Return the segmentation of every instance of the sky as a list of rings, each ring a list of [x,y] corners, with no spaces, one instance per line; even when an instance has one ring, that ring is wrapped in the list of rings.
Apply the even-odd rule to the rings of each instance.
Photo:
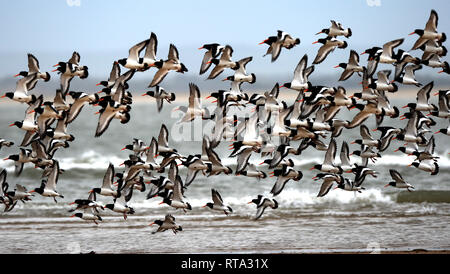
[[[407,36],[417,28],[424,28],[432,8],[439,13],[438,31],[450,33],[450,1],[415,1],[359,0],[337,1],[202,1],[158,1],[50,0],[30,1],[0,1],[0,20],[2,27],[2,42],[0,46],[0,79],[8,79],[18,72],[27,68],[27,52],[33,53],[40,61],[41,70],[48,71],[59,61],[67,61],[75,50],[81,54],[81,64],[89,66],[90,79],[107,78],[114,60],[127,57],[129,48],[141,41],[149,38],[151,31],[158,36],[158,58],[166,59],[170,43],[176,44],[182,61],[190,71],[184,75],[172,73],[164,80],[169,82],[197,79],[204,85],[207,75],[197,75],[204,51],[196,49],[206,43],[230,44],[234,50],[233,58],[237,60],[252,55],[254,60],[247,65],[247,72],[255,72],[259,81],[289,80],[296,65],[303,55],[307,53],[311,64],[320,45],[311,43],[324,36],[314,34],[330,26],[330,20],[335,20],[352,29],[353,35],[349,38],[339,37],[350,45],[345,50],[337,49],[322,63],[316,66],[315,76],[330,75],[338,78],[341,70],[332,68],[339,63],[347,61],[350,49],[354,49],[359,53],[372,46],[379,46],[394,39],[405,38],[405,43],[399,47],[409,50],[418,36]],[[270,56],[263,57],[268,45],[258,45],[263,39],[276,34],[276,30],[283,30],[300,39],[301,44],[290,50],[283,50],[275,63],[270,63]],[[136,79],[151,82],[154,71],[137,74]],[[218,78],[224,78],[233,72],[226,72]],[[355,77],[351,77],[352,82],[360,81]],[[414,50],[413,55],[422,55]]]

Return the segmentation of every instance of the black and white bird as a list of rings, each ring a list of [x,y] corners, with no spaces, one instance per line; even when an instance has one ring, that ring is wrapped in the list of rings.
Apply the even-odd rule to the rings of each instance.
[[[410,190],[415,188],[414,187],[403,179],[402,175],[397,171],[393,169],[390,169],[389,171],[391,176],[394,181],[392,181],[385,185],[385,187],[392,186],[392,187],[401,188],[405,188],[410,192],[412,191]]]
[[[42,79],[46,82],[48,82],[51,78],[49,73],[47,72],[40,72],[39,61],[33,54],[29,53],[27,54],[28,60],[28,71],[22,71],[15,75],[15,77],[20,76],[27,77],[27,76],[32,74],[36,74],[37,78],[38,79]],[[32,89],[32,88],[33,87],[29,88]]]
[[[35,74],[31,74],[17,81],[15,91],[13,92],[8,92],[6,93],[2,96],[0,98],[4,98],[6,97],[14,101],[21,103],[33,104],[36,100],[36,96],[33,94],[28,94],[29,89],[30,91],[30,86],[33,82],[37,81],[37,75]]]
[[[233,76],[230,76],[224,79],[223,81],[229,80],[233,82],[247,82],[251,84],[255,83],[256,79],[256,75],[254,73],[248,74],[247,75],[246,69],[246,65],[253,59],[251,56],[242,59],[237,62],[238,66],[238,68],[235,72]]]
[[[255,215],[255,220],[258,220],[263,214],[266,208],[269,207],[273,209],[277,209],[278,207],[278,203],[275,199],[267,197],[265,197],[262,195],[258,195],[257,198],[256,198],[249,202],[247,203],[249,204],[253,203],[256,204],[257,208],[256,217]]]
[[[313,64],[319,64],[324,61],[327,56],[337,48],[344,49],[347,47],[347,42],[338,40],[335,38],[327,37],[329,38],[325,38],[319,39],[316,41],[312,43],[314,44],[319,43],[323,44],[319,49],[317,54],[313,62]]]
[[[187,210],[192,210],[192,207],[188,202],[184,201],[184,199],[182,189],[183,187],[180,182],[176,180],[174,183],[173,188],[173,194],[171,198],[165,197],[161,203],[160,204],[166,203],[167,204],[172,207],[176,209],[183,209],[184,213]]]
[[[120,197],[114,199],[114,203],[112,204],[106,204],[105,207],[113,211],[118,213],[122,213],[125,220],[127,220],[127,214],[134,214],[135,212],[134,208],[131,207],[126,203],[131,199],[133,191],[133,190],[132,186],[131,188],[127,188],[123,190],[123,193],[121,193]]]
[[[202,119],[210,118],[209,112],[207,108],[202,108],[200,90],[197,85],[193,83],[189,83],[189,104],[185,113],[181,120],[178,122],[188,122],[192,121],[197,117],[202,117]]]
[[[68,205],[72,205],[76,204],[76,208],[71,209],[67,212],[72,212],[78,210],[84,210],[88,208],[94,209],[97,214],[98,212],[98,208],[100,208],[104,211],[104,206],[102,202],[97,201],[96,196],[96,192],[90,192],[90,193],[87,199],[77,199],[73,202]]]
[[[6,139],[0,138],[0,150],[3,147],[10,147],[15,144],[13,143],[15,142],[4,140]]]
[[[149,67],[153,66],[156,61],[158,61],[156,56],[157,52],[158,41],[157,38],[156,34],[152,32],[150,37],[146,46],[146,48],[142,62],[144,65],[144,67]]]
[[[279,88],[284,87],[292,89],[299,91],[306,91],[313,86],[310,84],[312,83],[308,82],[308,77],[314,70],[314,66],[312,66],[307,68],[308,57],[307,57],[306,53],[301,59],[296,67],[293,80],[291,82],[285,83]]]
[[[317,197],[323,197],[328,194],[331,189],[332,189],[334,183],[336,183],[339,185],[344,180],[342,176],[340,175],[333,174],[327,173],[320,173],[324,175],[317,177],[323,180],[323,182],[321,186],[318,194]]]
[[[394,51],[395,48],[399,46],[404,42],[403,38],[384,43],[383,48],[375,47],[365,50],[362,54],[369,54],[368,61],[367,69],[370,76],[375,72],[379,63],[388,64],[392,64],[397,62],[397,59],[395,58],[397,55]]]
[[[92,207],[88,207],[83,210],[83,213],[78,212],[69,217],[77,217],[84,220],[89,221],[93,221],[97,226],[98,224],[97,220],[98,221],[103,221],[103,220],[97,211],[96,213]]]
[[[434,10],[431,10],[429,18],[426,24],[424,29],[416,29],[408,35],[412,35],[417,34],[419,35],[419,39],[416,41],[411,50],[413,50],[417,49],[423,45],[430,40],[437,40],[442,43],[446,41],[446,37],[445,33],[438,33],[437,30],[438,20],[438,16],[437,12],[433,9]]]
[[[175,93],[169,93],[164,90],[165,89],[159,86],[155,86],[155,91],[147,91],[146,93],[142,94],[142,96],[146,96],[147,95],[156,99],[158,113],[159,112],[162,110],[163,106],[163,102],[166,101],[169,103],[170,103],[175,100],[176,96]]]
[[[328,37],[330,37],[334,38],[338,36],[344,36],[347,38],[349,38],[352,34],[352,32],[350,28],[348,28],[344,29],[341,23],[337,22],[333,20],[330,20],[331,24],[331,26],[330,27],[326,29],[322,29],[320,32],[316,33],[316,35],[324,33],[325,35],[326,33]]]
[[[225,46],[223,46],[217,43],[212,43],[210,44],[204,44],[202,47],[198,48],[199,50],[204,49],[208,50],[204,53],[204,56],[201,65],[199,74],[201,75],[205,73],[210,67],[212,63],[211,61],[219,56],[225,48]]]
[[[178,231],[182,231],[182,227],[181,226],[176,224],[175,221],[175,216],[174,218],[171,214],[167,214],[164,220],[156,220],[150,224],[149,225],[151,226],[155,224],[159,225],[158,229],[151,234],[154,234],[159,232],[163,232],[167,230],[172,230],[175,235]]]
[[[110,162],[109,165],[107,169],[103,178],[102,185],[100,188],[94,188],[89,192],[91,193],[93,192],[99,194],[99,195],[116,197],[120,196],[118,191],[113,189],[113,187],[115,172],[114,165]]]
[[[337,173],[339,174],[343,172],[343,170],[339,165],[335,164],[335,158],[337,149],[336,145],[336,141],[333,139],[331,139],[330,143],[326,152],[324,160],[322,164],[318,164],[309,169],[312,170],[316,169],[322,172],[333,173]]]
[[[344,69],[339,79],[339,81],[344,81],[351,77],[355,71],[356,72],[358,73],[363,72],[363,67],[359,65],[359,57],[358,53],[354,50],[352,50],[351,49],[349,58],[348,63],[338,63],[340,64],[334,67],[336,68],[340,67]]]
[[[181,73],[187,72],[188,70],[183,63],[180,62],[179,58],[179,54],[177,49],[175,45],[171,44],[170,45],[168,56],[168,59],[163,61],[164,60],[157,61],[152,65],[150,66],[154,66],[159,69],[158,70],[155,74],[153,79],[151,83],[150,83],[148,87],[153,87],[157,85],[162,82],[162,80],[166,77],[169,72],[169,71],[173,70],[178,72]]]
[[[211,189],[212,197],[213,202],[205,203],[207,204],[202,207],[207,207],[213,210],[224,212],[225,215],[228,215],[232,213],[233,211],[231,207],[227,205],[225,205],[222,198],[220,194],[217,190],[213,189]]]
[[[140,54],[149,43],[150,39],[148,39],[138,43],[129,49],[129,54],[127,58],[124,58],[117,61],[119,64],[126,68],[131,69],[140,70],[144,70],[149,69],[150,65],[146,63],[144,63],[144,58],[140,57]]]
[[[295,181],[298,181],[302,179],[303,175],[304,174],[300,171],[295,170],[291,167],[285,165],[280,169],[275,170],[272,172],[272,176],[276,176],[278,178],[277,179],[270,193],[274,196],[275,196],[279,195],[284,188],[287,182],[291,179]]]
[[[63,194],[58,193],[56,189],[56,184],[57,186],[60,171],[59,164],[59,162],[55,160],[53,166],[52,170],[50,174],[46,180],[44,179],[42,182],[40,187],[35,189],[29,192],[31,193],[35,192],[45,197],[53,197],[53,198],[56,204],[57,202],[56,197],[64,198]]]
[[[215,66],[209,75],[207,79],[214,79],[223,72],[226,68],[230,68],[235,70],[239,68],[237,62],[232,61],[233,48],[231,46],[227,45],[226,45],[224,49],[223,48],[222,53],[219,59],[215,58],[214,58],[210,61],[206,63],[212,62]]]
[[[266,39],[260,43],[258,44],[268,44],[269,46],[266,53],[263,57],[270,54],[272,56],[271,58],[271,62],[275,62],[278,58],[280,54],[283,47],[287,49],[290,49],[299,44],[300,44],[300,39],[298,38],[294,38],[289,34],[288,33],[281,30],[278,30],[276,36],[271,36]]]
[[[87,78],[89,74],[87,66],[83,66],[79,65],[80,59],[80,54],[75,51],[70,59],[66,62],[60,62],[53,67],[58,67],[51,72],[59,71],[58,72],[60,75],[60,88],[64,96],[66,95],[70,87],[70,83],[74,77],[78,77],[81,79]]]

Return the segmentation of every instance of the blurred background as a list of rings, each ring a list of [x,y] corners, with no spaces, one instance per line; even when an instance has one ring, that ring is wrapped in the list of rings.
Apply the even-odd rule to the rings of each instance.
[[[206,43],[230,44],[234,49],[233,60],[254,56],[253,61],[247,65],[247,71],[255,73],[258,79],[254,85],[245,84],[242,88],[248,90],[269,90],[275,82],[289,81],[295,67],[302,56],[307,53],[311,64],[321,44],[311,44],[326,35],[314,35],[330,25],[330,20],[340,21],[345,28],[350,27],[353,34],[349,39],[342,37],[338,39],[348,41],[347,49],[337,49],[322,63],[317,65],[310,82],[333,86],[343,69],[332,69],[337,63],[347,61],[351,48],[360,53],[373,46],[380,46],[389,41],[400,38],[406,39],[399,48],[410,50],[418,35],[407,36],[417,28],[423,29],[432,9],[436,10],[439,15],[438,31],[449,32],[450,18],[443,13],[450,8],[449,1],[397,1],[375,0],[325,1],[239,1],[231,0],[215,3],[208,1],[125,1],[87,0],[21,1],[1,1],[0,18],[4,25],[0,47],[0,92],[14,88],[15,82],[14,75],[27,67],[27,53],[33,53],[39,60],[42,71],[50,71],[53,65],[60,61],[67,61],[75,50],[81,54],[81,64],[88,66],[90,75],[86,80],[72,80],[71,89],[93,90],[98,81],[107,79],[113,62],[118,59],[127,57],[129,48],[139,42],[149,38],[152,31],[158,36],[158,58],[166,59],[170,43],[176,44],[182,61],[190,71],[183,74],[170,73],[161,85],[165,88],[176,92],[188,90],[188,82],[195,81],[201,89],[210,90],[227,88],[229,83],[219,81],[232,73],[227,71],[214,80],[205,81],[209,73],[199,76],[199,70],[204,51],[197,49]],[[263,58],[268,46],[257,44],[270,36],[276,35],[277,30],[283,30],[300,39],[301,43],[289,51],[284,49],[276,62],[270,63],[270,55]],[[144,91],[151,81],[155,70],[136,74],[130,84],[132,90]],[[417,74],[418,81],[435,80],[436,85],[448,84],[450,77],[438,77],[437,70],[425,68]],[[56,73],[52,73],[53,78],[50,85],[37,85],[36,90],[40,92],[54,91],[58,86]],[[353,77],[341,84],[345,87],[358,86],[359,78]],[[421,56],[422,52],[418,50],[410,52],[414,56]],[[360,62],[365,64],[367,56],[363,55]],[[381,65],[380,69],[393,67]]]

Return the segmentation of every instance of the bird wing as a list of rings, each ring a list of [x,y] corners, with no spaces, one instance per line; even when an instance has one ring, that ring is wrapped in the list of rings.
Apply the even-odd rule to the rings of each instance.
[[[386,43],[383,45],[383,53],[381,53],[391,57],[394,55],[393,52],[394,48],[395,48],[402,44],[404,40],[402,37],[401,39],[397,39]]]
[[[98,123],[96,130],[95,137],[99,137],[100,136],[106,131],[109,126],[109,125],[114,117],[116,112],[112,110],[112,107],[106,107],[102,113],[100,115]]]
[[[348,145],[346,141],[343,141],[340,154],[341,165],[343,165],[350,166],[349,149]]]
[[[398,183],[405,183],[405,182],[400,173],[397,171],[393,169],[390,169],[389,171],[392,178],[392,179]]]
[[[193,83],[190,83],[189,86],[190,91],[189,100],[189,108],[195,109],[196,108],[201,108],[200,91],[197,85]]]
[[[326,152],[325,157],[323,164],[333,165],[336,153],[336,141],[333,139],[331,139],[330,143]]]
[[[436,11],[435,10],[431,10],[429,19],[428,20],[425,27],[425,30],[432,32],[437,32],[438,19],[438,15]]]
[[[433,135],[430,139],[424,152],[429,153],[427,154],[432,155],[434,154],[435,144],[435,140]]]
[[[54,160],[53,168],[48,177],[47,182],[45,187],[48,189],[55,191],[56,191],[56,185],[58,181],[59,173],[60,169],[59,166],[59,162],[56,160]]]
[[[281,52],[282,45],[282,41],[280,41],[278,40],[270,45],[271,53],[272,57],[271,58],[271,62],[275,62],[279,56]]]
[[[228,45],[226,45],[222,53],[220,60],[226,61],[229,62],[233,61],[231,59],[233,51],[232,47]]]
[[[29,73],[36,73],[40,71],[39,62],[37,58],[32,54],[28,53],[28,67]]]
[[[155,73],[153,80],[152,81],[148,87],[153,87],[159,84],[167,75],[169,71],[169,70],[161,68]]]
[[[138,62],[140,52],[148,45],[149,41],[149,39],[143,41],[138,43],[129,49],[129,54],[128,59]]]
[[[114,181],[115,172],[114,165],[111,163],[109,163],[109,165],[103,178],[102,187],[103,188],[108,189],[112,189],[113,179]]]
[[[179,59],[179,54],[177,49],[175,45],[171,44],[170,45],[168,56],[169,61],[170,60],[174,60],[178,61]]]
[[[60,78],[60,83],[61,91],[62,91],[64,95],[66,95],[69,89],[71,80],[72,80],[74,76],[70,74],[62,74]]]
[[[248,163],[250,157],[252,153],[252,148],[250,147],[245,149],[239,154],[237,161],[237,163],[236,172],[240,172],[244,170]]]
[[[145,60],[146,59],[156,60],[156,58],[158,42],[156,34],[152,32],[148,43],[146,49],[144,56]]]
[[[308,58],[306,54],[305,54],[299,62],[294,72],[294,80],[292,81],[297,81],[300,83],[304,83],[306,82],[305,75],[305,69],[307,64]]]
[[[279,175],[281,176],[278,176],[276,181],[270,193],[274,195],[272,196],[277,196],[284,188],[286,183],[288,182],[290,178]]]
[[[173,188],[173,195],[172,200],[178,201],[182,202],[183,200],[182,186],[180,182],[177,180],[175,180]]]
[[[318,64],[322,62],[329,54],[330,53],[336,48],[336,46],[326,43],[320,47],[316,56],[313,62],[313,64]]]
[[[331,189],[335,181],[331,179],[329,180],[324,180],[324,181],[321,186],[318,194],[317,197],[322,197],[326,195]]]
[[[430,93],[434,85],[434,82],[432,81],[420,89],[417,94],[417,103],[426,104],[427,104],[430,97]]]
[[[115,82],[120,76],[121,70],[119,65],[118,62],[115,61],[113,64],[110,74],[108,81]]]
[[[202,60],[202,61],[199,74],[201,75],[205,73],[210,67],[212,63],[210,62],[213,58],[211,50],[207,50],[209,51],[206,51]]]
[[[213,189],[211,190],[212,194],[212,199],[214,204],[219,206],[223,206],[224,204],[223,205],[223,200],[220,194],[217,190]]]
[[[255,220],[259,219],[263,214],[266,208],[266,206],[259,206],[261,207],[257,207],[257,210]]]
[[[372,140],[374,140],[369,131],[368,127],[364,124],[363,123],[360,127],[360,134],[363,139]]]
[[[164,223],[166,223],[170,224],[175,225],[175,216],[174,218],[171,214],[167,214],[165,217]]]
[[[239,65],[239,67],[237,71],[235,73],[239,74],[246,75],[246,71],[245,67],[248,62],[252,61],[252,57],[250,56],[251,57],[247,57],[242,59],[238,61]]]
[[[168,141],[169,133],[167,128],[165,124],[162,124],[158,138],[158,145],[164,147],[168,147]]]

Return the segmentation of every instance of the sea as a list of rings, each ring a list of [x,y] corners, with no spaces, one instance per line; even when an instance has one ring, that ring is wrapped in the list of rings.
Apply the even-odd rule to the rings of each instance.
[[[59,177],[57,189],[65,197],[54,200],[37,194],[27,203],[19,202],[11,212],[4,212],[0,204],[0,253],[40,253],[51,254],[74,253],[293,253],[406,251],[415,249],[450,250],[450,137],[443,134],[433,134],[441,128],[447,128],[449,120],[433,117],[437,123],[426,136],[435,136],[440,173],[433,175],[409,165],[415,157],[394,151],[404,143],[396,139],[375,163],[369,162],[369,167],[379,172],[377,178],[366,176],[361,193],[345,191],[341,189],[331,190],[325,197],[317,197],[322,182],[311,179],[319,172],[309,168],[323,161],[325,152],[310,147],[298,156],[289,155],[303,175],[301,181],[289,181],[283,191],[275,198],[280,206],[275,210],[268,208],[260,219],[255,220],[256,205],[247,203],[261,194],[269,196],[276,177],[260,179],[224,174],[207,177],[200,173],[185,192],[186,199],[193,207],[186,213],[161,203],[161,198],[146,199],[147,192],[134,191],[129,204],[136,211],[125,220],[123,216],[108,209],[100,210],[103,221],[98,224],[70,216],[71,202],[88,197],[90,189],[101,186],[102,180],[109,163],[113,163],[117,172],[123,171],[122,162],[128,158],[130,150],[120,150],[137,138],[149,144],[153,136],[157,139],[162,123],[169,128],[169,144],[185,155],[201,153],[201,134],[180,134],[184,129],[178,122],[182,113],[172,110],[179,105],[187,105],[187,101],[177,100],[171,104],[165,103],[162,111],[158,112],[154,100],[148,99],[132,104],[131,119],[126,125],[114,119],[107,131],[99,138],[94,137],[98,117],[95,113],[99,107],[86,105],[77,119],[69,125],[67,131],[76,137],[69,147],[59,149],[54,156],[64,171]],[[8,125],[24,118],[26,105],[13,102],[6,103],[5,97],[0,104],[0,138],[16,142],[12,147],[3,147],[0,151],[1,159],[17,153],[25,131]],[[32,190],[41,184],[42,170],[29,163],[25,164],[22,175],[14,176],[14,165],[12,160],[0,160],[0,167],[8,172],[7,180],[11,189],[18,183]],[[166,214],[172,214],[183,230],[176,234],[171,231],[152,234],[158,225],[149,226],[154,220],[163,219]],[[225,203],[232,207],[233,213],[229,216],[202,206],[211,201],[211,188],[219,191]],[[413,192],[384,186],[390,181],[389,168],[400,172],[405,180],[416,188]],[[225,164],[236,170],[236,158],[230,157],[229,140],[221,142],[215,150]],[[337,139],[337,163],[343,140],[349,143],[360,137],[358,128],[346,129]],[[402,106],[415,100],[415,96],[392,99],[390,103],[400,108],[401,114],[407,111]],[[254,152],[249,161],[265,172],[270,172],[266,165],[257,165],[268,158]],[[405,127],[408,121],[386,117],[382,125]],[[351,120],[358,110],[342,109],[336,118]],[[98,195],[97,199],[105,204],[113,202],[112,198]],[[365,123],[370,130],[375,128],[375,120],[372,116]],[[350,144],[350,152],[361,149],[358,144]],[[361,163],[359,156],[351,156],[352,163]],[[181,178],[185,180],[186,170],[180,166]],[[431,101],[437,105],[437,96],[432,96]],[[344,177],[353,179],[354,175],[345,173]],[[376,139],[380,132],[371,132]],[[300,143],[292,141],[291,146],[295,147]],[[287,93],[296,93],[291,90],[283,90]],[[329,143],[329,135],[323,142]]]

